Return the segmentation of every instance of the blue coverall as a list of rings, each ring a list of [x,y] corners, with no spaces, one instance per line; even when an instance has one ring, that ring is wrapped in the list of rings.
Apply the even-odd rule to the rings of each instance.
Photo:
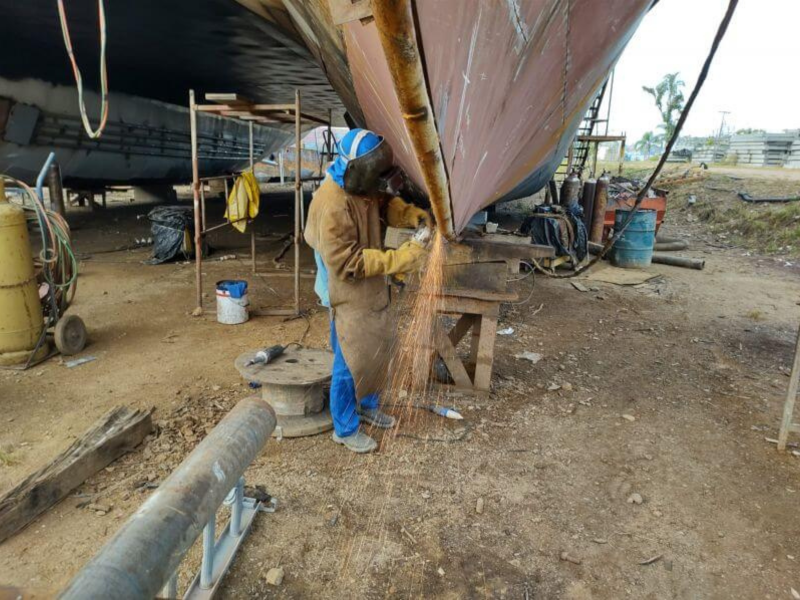
[[[345,437],[353,434],[358,430],[360,422],[359,416],[356,411],[356,393],[354,380],[345,360],[338,341],[334,320],[330,318],[330,342],[334,357],[330,394],[330,406],[335,432],[340,437]],[[330,306],[328,297],[327,270],[319,254],[315,251],[315,258],[317,265],[317,274],[314,288],[323,306]],[[361,409],[378,409],[379,399],[379,394],[371,394],[360,400]]]

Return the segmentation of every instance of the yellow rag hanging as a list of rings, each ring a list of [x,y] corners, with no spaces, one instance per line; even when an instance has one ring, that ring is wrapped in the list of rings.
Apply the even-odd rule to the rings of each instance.
[[[257,215],[259,211],[259,206],[260,194],[258,182],[252,171],[247,171],[242,173],[235,181],[227,200],[227,208],[225,214],[225,218],[240,232],[245,232],[248,219],[254,219]]]

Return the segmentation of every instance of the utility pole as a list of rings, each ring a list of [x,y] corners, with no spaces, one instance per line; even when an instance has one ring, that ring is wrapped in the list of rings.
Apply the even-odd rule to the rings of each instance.
[[[712,158],[712,162],[716,162],[716,158],[719,152],[719,147],[723,133],[725,124],[726,115],[730,114],[730,111],[726,111],[718,111],[721,115],[721,122],[719,130],[716,139],[714,154]]]
[[[724,130],[726,115],[730,114],[730,111],[717,111],[722,115],[721,119],[721,123],[717,138],[718,142],[721,138]]]

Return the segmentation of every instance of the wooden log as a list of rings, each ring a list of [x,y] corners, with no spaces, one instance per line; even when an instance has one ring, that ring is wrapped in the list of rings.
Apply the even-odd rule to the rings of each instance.
[[[5,585],[0,585],[0,600],[47,600],[57,597],[57,590],[40,588],[20,588],[15,586]]]
[[[121,406],[110,411],[68,448],[47,465],[32,474],[0,498],[0,543],[33,521],[36,517],[61,500],[90,477],[139,444],[150,433],[152,426],[150,411],[141,411]]]

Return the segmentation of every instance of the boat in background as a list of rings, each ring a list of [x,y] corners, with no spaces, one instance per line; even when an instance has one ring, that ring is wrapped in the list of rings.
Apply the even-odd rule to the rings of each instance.
[[[35,180],[51,149],[55,149],[64,182],[69,187],[91,189],[123,183],[134,185],[154,185],[189,181],[191,177],[189,110],[184,107],[120,93],[110,93],[109,120],[101,138],[89,139],[83,128],[75,99],[75,87],[53,85],[37,80],[10,81],[0,77],[0,114],[6,115],[0,147],[0,171],[30,183]],[[239,170],[249,164],[249,126],[241,121],[205,115],[198,122],[198,145],[199,165],[203,173],[220,174]],[[284,147],[293,137],[293,128],[288,125],[283,127],[254,127],[254,155],[264,156]],[[83,93],[90,106],[100,106],[100,96],[92,91]]]
[[[66,186],[90,190],[120,184],[186,183],[191,180],[189,89],[198,90],[198,99],[208,92],[235,92],[260,103],[293,103],[296,87],[302,91],[305,110],[344,125],[342,104],[316,61],[297,34],[285,10],[252,10],[232,0],[105,2],[107,25],[107,53],[110,95],[108,126],[100,139],[89,139],[81,124],[76,87],[61,32],[56,2],[48,0],[0,0],[5,23],[3,60],[0,64],[0,172],[32,183],[50,151],[55,151]],[[244,168],[249,158],[249,128],[245,123],[202,114],[198,120],[200,167],[206,176],[225,174]],[[97,0],[71,0],[65,3],[73,47],[83,75],[88,116],[96,124],[100,106],[97,81],[99,58]],[[254,125],[254,144],[257,158],[275,152],[291,141],[293,125]]]
[[[301,89],[304,111],[332,117],[333,125],[365,126],[385,136],[412,182],[431,196],[420,155],[409,133],[373,10],[373,0],[225,0],[115,3],[107,7],[110,84],[120,106],[107,150],[94,146],[77,125],[77,102],[53,2],[0,0],[9,28],[6,41],[25,61],[6,61],[0,68],[0,98],[24,78],[73,88],[72,98],[64,96],[50,112],[74,107],[59,126],[43,109],[28,145],[9,146],[7,138],[0,143],[0,170],[29,174],[48,144],[75,157],[63,169],[65,179],[146,178],[186,180],[188,157],[179,146],[187,131],[175,132],[175,154],[138,154],[145,149],[124,144],[125,136],[150,143],[156,131],[177,125],[190,87],[202,92],[234,92],[260,103],[291,103],[295,89]],[[653,0],[404,0],[413,12],[413,37],[424,71],[423,84],[435,122],[434,135],[444,171],[452,230],[460,231],[477,211],[494,203],[529,196],[545,186],[562,160],[585,114]],[[78,55],[84,66],[98,64],[95,0],[72,0],[68,14]],[[204,174],[232,170],[243,132],[211,124],[204,126],[213,151],[205,157]],[[258,126],[259,154],[269,154],[289,140],[282,128]]]

